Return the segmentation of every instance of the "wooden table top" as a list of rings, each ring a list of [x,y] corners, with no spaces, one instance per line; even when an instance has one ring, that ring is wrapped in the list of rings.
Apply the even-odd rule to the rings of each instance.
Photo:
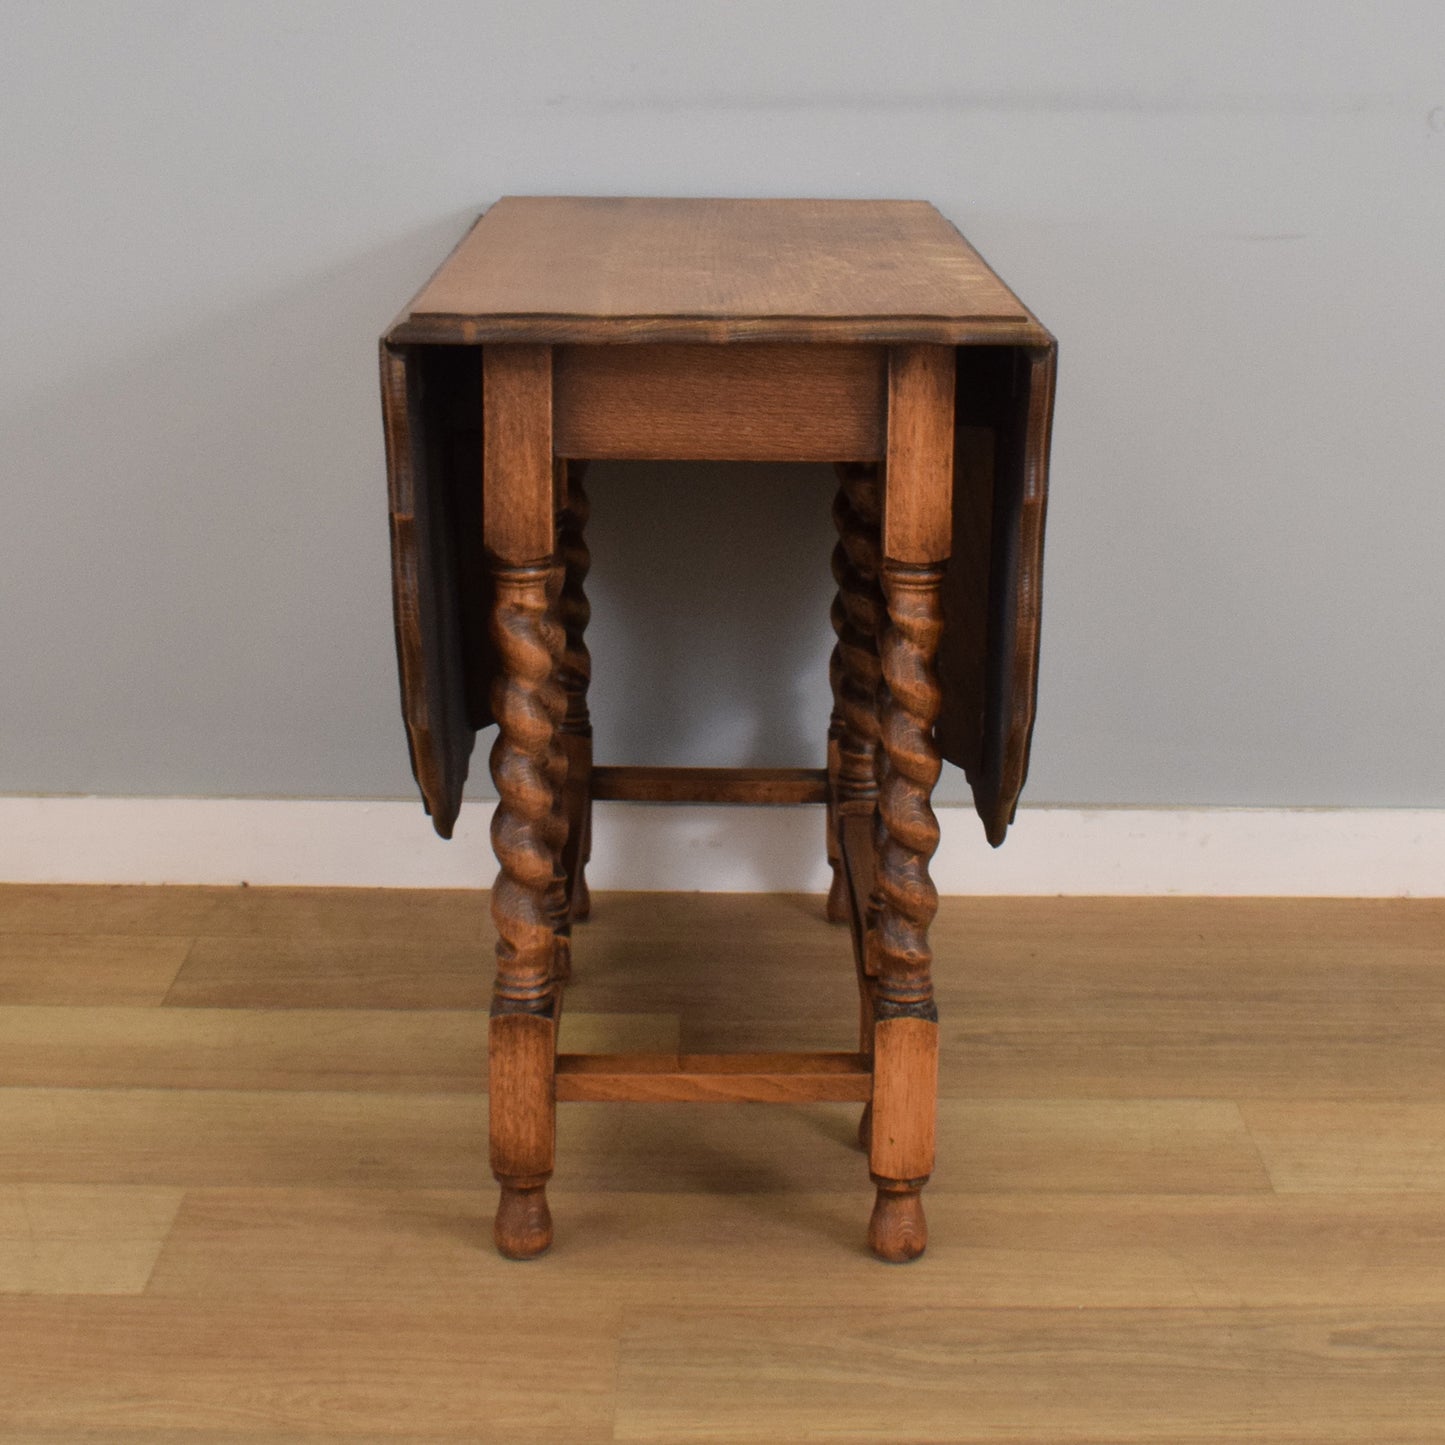
[[[953,226],[930,204],[920,201],[504,197],[483,215],[411,304],[390,335],[394,341],[480,342],[490,340],[572,342],[743,340],[1048,344],[1047,333]]]

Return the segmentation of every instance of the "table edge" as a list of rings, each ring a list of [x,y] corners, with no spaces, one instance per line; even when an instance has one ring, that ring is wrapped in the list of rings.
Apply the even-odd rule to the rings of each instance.
[[[768,316],[715,318],[691,316],[654,316],[498,315],[476,316],[429,314],[417,315],[408,312],[399,317],[382,337],[388,345],[421,344],[466,345],[507,342],[543,344],[737,343],[774,342],[805,344],[908,344],[1054,346],[1054,336],[1037,320],[1014,317],[939,318],[932,317],[854,316],[831,318]]]

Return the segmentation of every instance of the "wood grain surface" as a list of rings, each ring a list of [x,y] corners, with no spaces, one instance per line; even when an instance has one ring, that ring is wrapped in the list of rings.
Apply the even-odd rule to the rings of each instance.
[[[627,1101],[746,1102],[798,1103],[824,1101],[867,1102],[873,1090],[869,1059],[861,1055],[844,1053],[650,1054],[571,1054],[557,1059],[557,1100],[583,1102]]]
[[[906,1271],[880,1268],[859,1241],[856,1105],[572,1104],[560,1112],[555,1248],[521,1275],[491,1250],[483,1059],[489,927],[479,893],[26,887],[0,890],[0,998],[0,1041],[0,1439],[42,1442],[201,1442],[633,1440],[1138,1442],[1432,1442],[1445,1415],[1445,1109],[1445,901],[944,899],[933,929],[943,1026],[939,1167],[929,1188],[930,1252]],[[821,898],[601,894],[578,945],[562,1047],[606,1052],[851,1047],[858,1022],[847,936],[823,927]],[[478,987],[458,984],[469,949]]]
[[[484,496],[481,435],[481,367],[479,353],[459,348],[413,348],[382,343],[380,365],[388,480],[394,632],[403,714],[413,771],[425,805],[440,836],[452,836],[477,730],[492,721],[488,687],[494,663],[486,628],[492,597],[489,575],[482,558]]]
[[[392,340],[607,342],[632,340],[931,341],[953,344],[982,339],[1023,344],[1047,341],[1047,334],[951,224],[932,206],[923,201],[710,199],[503,197],[484,214],[410,305]]]
[[[882,540],[884,559],[907,563],[946,562],[950,549],[954,434],[955,355],[953,347],[919,345],[888,349],[887,437]]]
[[[882,454],[885,401],[885,351],[879,347],[830,345],[798,346],[755,344],[734,347],[667,345],[556,347],[555,352],[555,450],[560,456],[591,459],[803,461],[876,458]]]
[[[943,758],[965,770],[989,843],[1000,846],[1013,819],[1027,775],[1036,712],[1042,599],[1044,531],[1058,350],[1052,344],[1034,349],[967,348],[958,350],[951,554],[943,591],[945,625],[938,664],[945,702],[936,733]]]
[[[790,805],[823,803],[827,796],[827,775],[823,769],[791,768],[694,768],[623,766],[601,766],[592,768],[592,797],[599,800]]]
[[[554,551],[554,479],[552,438],[552,348],[538,345],[502,345],[485,349],[482,361],[485,426],[482,470],[487,480],[484,498],[484,533],[489,554],[508,564],[524,564],[550,558]]]

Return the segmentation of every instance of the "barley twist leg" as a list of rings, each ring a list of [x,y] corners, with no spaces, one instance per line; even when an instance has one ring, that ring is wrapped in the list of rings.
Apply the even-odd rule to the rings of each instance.
[[[497,973],[490,1026],[491,1164],[502,1190],[495,1226],[497,1248],[511,1258],[529,1258],[544,1251],[552,1240],[544,1186],[552,1173],[555,1138],[554,1071],[556,1008],[556,907],[560,870],[556,847],[557,729],[565,707],[558,675],[563,633],[554,616],[557,568],[547,561],[525,566],[494,566],[496,593],[492,630],[500,664],[492,704],[500,728],[491,756],[491,773],[499,795],[491,832],[500,870],[492,892],[492,914],[497,933]]]
[[[560,619],[564,632],[561,678],[566,703],[560,738],[568,760],[567,812],[568,834],[564,856],[572,920],[584,920],[590,915],[590,898],[584,870],[591,853],[591,804],[592,730],[588,705],[591,661],[584,635],[592,613],[584,584],[591,566],[585,531],[591,508],[583,483],[585,462],[573,461],[560,463],[566,470],[563,504],[559,512],[559,543],[565,571],[560,600]]]
[[[553,675],[543,700],[554,728],[546,753],[545,768],[552,801],[544,831],[544,842],[558,864],[547,895],[547,908],[554,935],[553,978],[564,984],[571,976],[571,925],[565,859],[569,830],[567,806],[568,755],[562,737],[566,708],[564,676],[564,648],[560,646],[553,656]],[[547,585],[549,638],[555,640],[561,629],[560,611],[564,574],[561,565],[549,570]]]
[[[881,665],[878,649],[887,614],[880,581],[882,488],[877,463],[838,465],[839,488],[832,512],[839,537],[832,559],[837,590],[831,617],[837,638],[829,669],[835,698],[829,757],[829,857],[834,870],[827,915],[833,921],[847,920],[850,908],[839,843],[842,818],[856,813],[872,818],[877,810]],[[858,969],[860,1052],[873,1054],[874,1005],[866,958]],[[860,1147],[867,1150],[871,1124],[871,1103],[864,1108],[857,1127]]]
[[[878,1191],[869,1231],[870,1246],[879,1257],[896,1263],[917,1257],[927,1245],[921,1191],[933,1167],[937,1062],[937,1017],[933,994],[928,930],[937,910],[937,894],[928,870],[940,836],[930,797],[942,766],[932,733],[942,700],[934,667],[942,628],[941,567],[889,563],[882,570],[889,617],[881,645],[883,681],[876,908],[867,939],[875,1005],[875,1086],[870,1146],[870,1170]]]
[[[879,580],[881,493],[877,464],[839,464],[839,487],[832,514],[840,538],[833,551],[832,567],[837,589],[830,616],[837,639],[829,665],[834,704],[829,740],[828,857],[834,873],[826,910],[831,921],[844,922],[848,915],[846,882],[843,878],[839,840],[840,818],[850,812],[872,813],[877,797],[875,767],[879,730],[876,699],[881,672],[877,646],[885,611]]]

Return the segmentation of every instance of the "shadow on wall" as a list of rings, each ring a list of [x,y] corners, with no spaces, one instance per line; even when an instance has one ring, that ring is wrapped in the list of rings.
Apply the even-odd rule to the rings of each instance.
[[[834,591],[829,562],[836,537],[830,514],[837,483],[830,465],[695,463],[597,463],[588,469],[591,623],[587,637],[593,658],[592,713],[598,762],[690,766],[823,766],[831,705],[828,662],[834,640],[829,614]],[[731,809],[701,809],[672,841],[702,867],[722,869],[733,887],[768,888],[782,866],[801,888],[822,886],[812,874],[826,876],[821,809],[791,824],[783,860],[740,847]],[[612,818],[607,835],[611,865],[645,877],[654,867],[642,834]]]
[[[835,590],[830,563],[836,535],[830,514],[837,485],[832,465],[705,463],[594,463],[586,477],[591,513],[587,534],[593,562],[586,586],[593,609],[587,638],[594,662],[591,698],[596,760],[602,764],[822,767],[832,703],[827,664],[835,641],[829,614]],[[946,765],[934,796],[940,804],[972,801],[962,772]],[[468,795],[490,796],[485,763],[495,733],[490,730],[478,740]]]

